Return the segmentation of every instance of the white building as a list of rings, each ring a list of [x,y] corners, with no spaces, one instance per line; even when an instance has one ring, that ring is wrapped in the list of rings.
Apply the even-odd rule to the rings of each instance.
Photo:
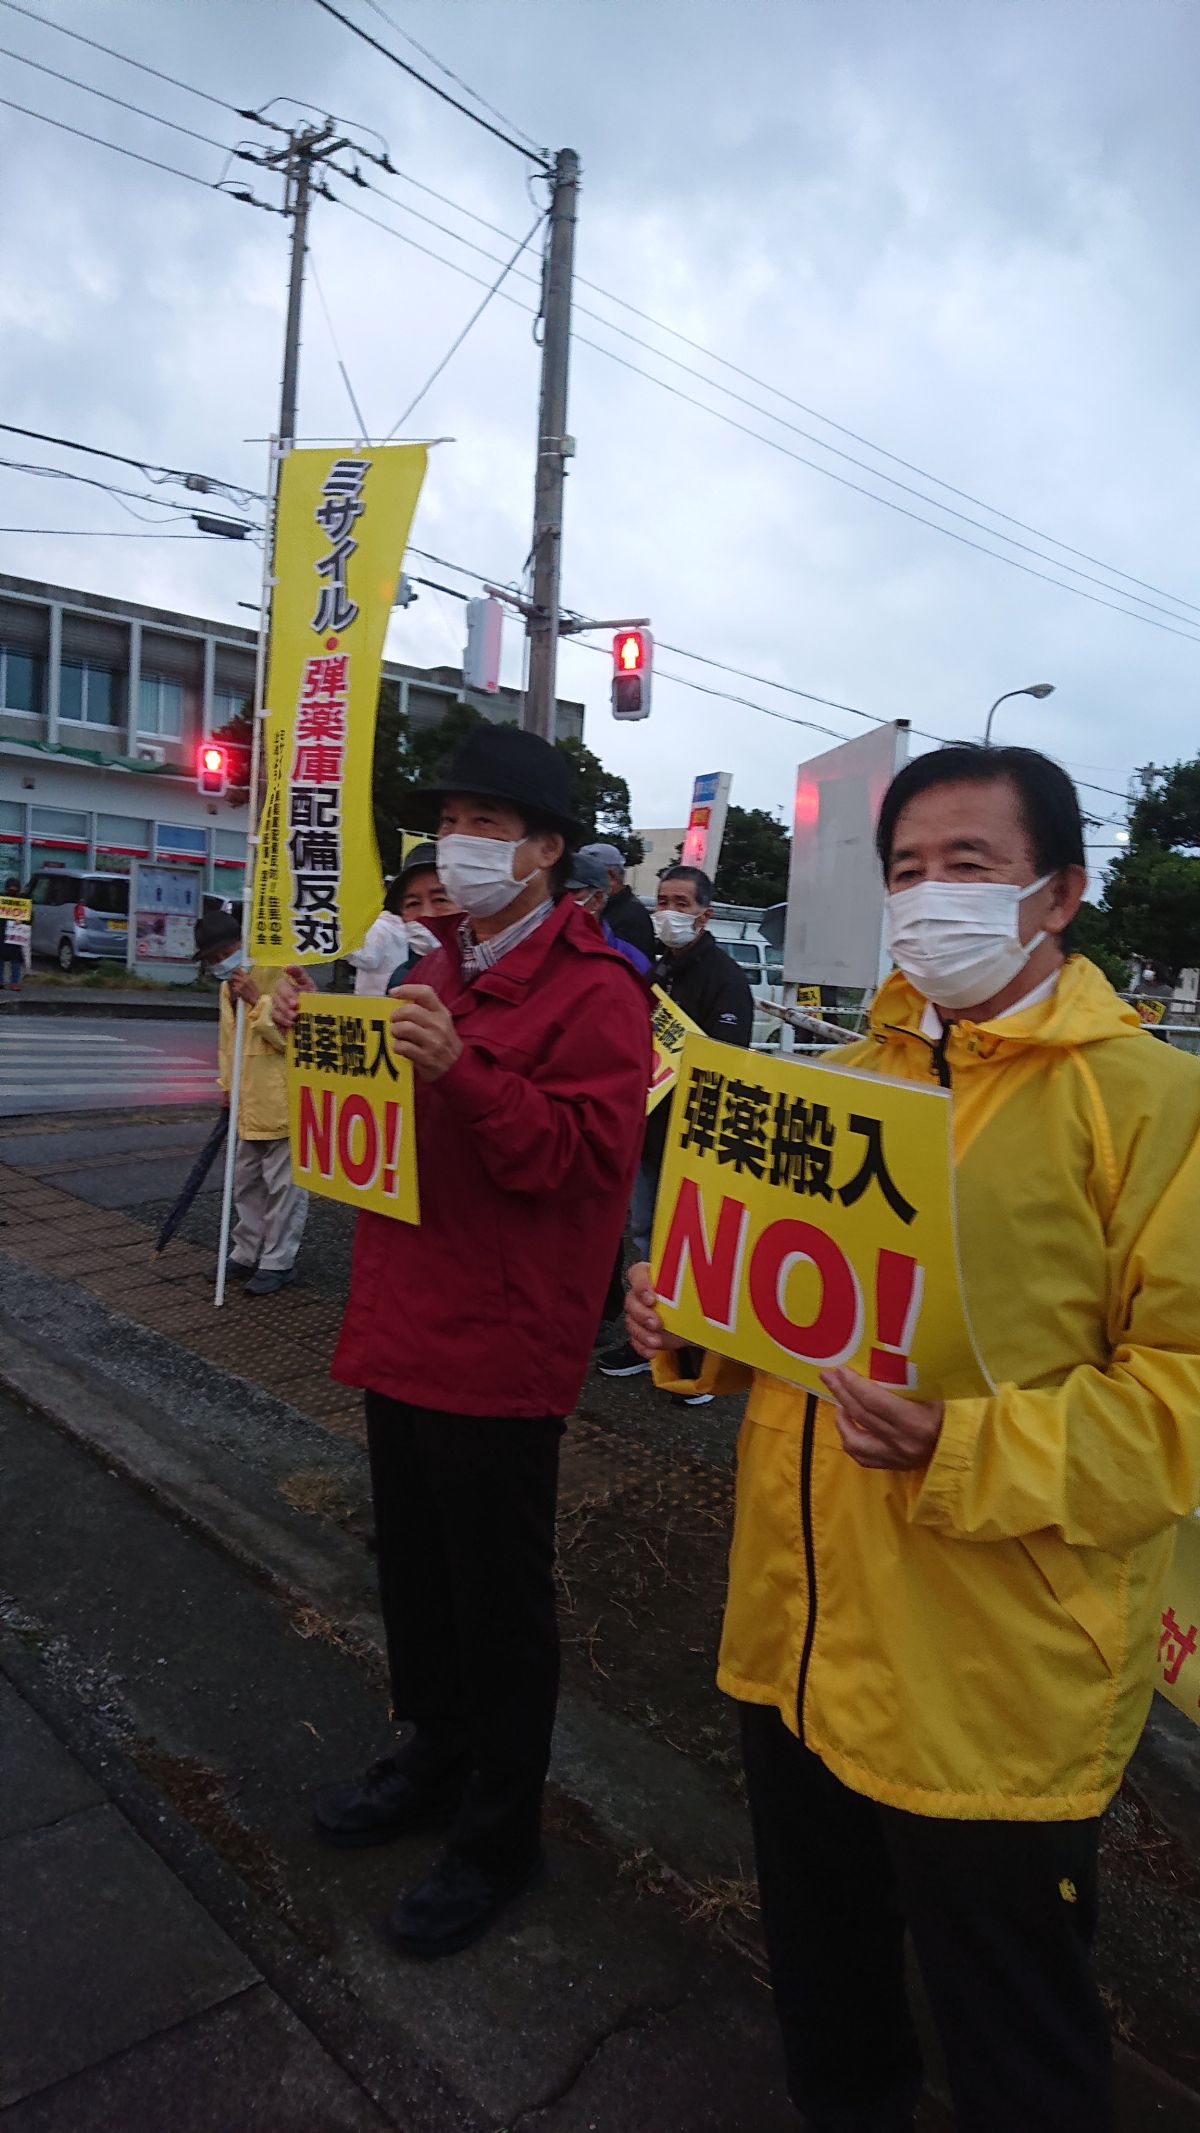
[[[27,882],[35,872],[58,866],[128,872],[132,858],[184,861],[197,868],[204,889],[236,898],[242,889],[248,821],[246,807],[202,797],[195,788],[198,747],[253,702],[257,631],[0,573],[0,870]],[[451,667],[426,670],[384,661],[383,677],[399,686],[401,711],[415,728],[435,724],[464,695],[461,673]],[[520,706],[517,692],[503,688],[496,696],[468,695],[480,713],[498,722],[516,722]],[[559,701],[558,732],[582,739],[584,706]]]
[[[685,827],[636,829],[633,834],[642,841],[644,856],[638,867],[630,869],[627,874],[627,880],[637,896],[653,898],[657,895],[659,874],[677,861],[686,833]]]

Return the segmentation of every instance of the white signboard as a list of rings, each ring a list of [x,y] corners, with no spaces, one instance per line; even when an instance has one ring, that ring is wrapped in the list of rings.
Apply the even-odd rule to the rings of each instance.
[[[716,876],[727,813],[732,774],[723,772],[700,775],[694,782],[691,809],[683,843],[681,864],[702,869],[712,878]]]
[[[193,963],[196,959],[194,927],[201,908],[202,879],[198,868],[172,864],[135,862],[131,875],[127,965],[132,969],[140,965]]]
[[[884,792],[907,757],[908,725],[900,720],[878,728],[799,766],[796,780],[784,947],[784,980],[791,984],[822,984],[874,989],[882,974],[883,885],[874,847],[874,833]]]

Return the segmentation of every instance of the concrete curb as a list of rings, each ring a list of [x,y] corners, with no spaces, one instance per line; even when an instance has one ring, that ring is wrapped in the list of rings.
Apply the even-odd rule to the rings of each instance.
[[[0,1383],[62,1432],[219,1548],[293,1608],[316,1608],[335,1623],[349,1647],[375,1669],[384,1661],[383,1629],[374,1604],[374,1573],[359,1542],[326,1521],[296,1512],[279,1496],[268,1470],[236,1466],[236,1497],[222,1481],[231,1468],[230,1432],[189,1411],[186,1432],[177,1418],[186,1401],[175,1344],[108,1310],[74,1284],[55,1281],[0,1253],[0,1360]],[[744,1812],[702,1769],[628,1723],[569,1691],[561,1697],[550,1781],[616,1853],[684,1893],[753,1877],[750,1832]],[[255,1431],[272,1437],[272,1462],[281,1473],[317,1459],[357,1481],[366,1455],[239,1377],[204,1363],[214,1413],[238,1417],[245,1429],[252,1402]],[[128,1361],[137,1384],[121,1383],[106,1366],[100,1342],[79,1326],[87,1349],[73,1354],[65,1341],[55,1295],[118,1331],[114,1349]],[[19,1318],[6,1306],[18,1268],[24,1304]]]
[[[98,991],[89,995],[63,988],[62,992],[31,992],[24,990],[15,998],[6,1000],[0,1010],[0,1027],[4,1017],[68,1016],[89,1019],[94,1017],[139,1020],[194,1020],[198,1022],[215,1022],[219,1016],[219,998],[165,998]]]

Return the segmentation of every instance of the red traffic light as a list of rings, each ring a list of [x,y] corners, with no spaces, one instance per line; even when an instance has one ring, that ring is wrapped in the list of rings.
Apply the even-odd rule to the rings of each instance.
[[[221,745],[206,741],[198,749],[197,786],[200,794],[211,797],[220,797],[225,793],[228,781],[229,751]]]
[[[618,633],[613,640],[613,652],[614,672],[618,675],[634,675],[642,672],[647,664],[647,645],[642,631],[630,629]]]

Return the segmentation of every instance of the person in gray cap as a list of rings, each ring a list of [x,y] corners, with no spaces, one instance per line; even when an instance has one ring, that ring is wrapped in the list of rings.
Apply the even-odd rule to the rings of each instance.
[[[631,944],[646,957],[648,964],[654,961],[658,952],[650,915],[625,881],[626,861],[619,848],[609,842],[595,842],[584,847],[578,856],[595,859],[605,868],[608,884],[608,898],[601,915],[615,939]]]
[[[597,919],[608,945],[624,956],[641,978],[648,978],[652,965],[651,961],[639,948],[616,934],[604,915],[609,893],[608,869],[595,854],[594,850],[589,849],[574,854],[570,861],[570,872],[566,887],[578,906]]]

